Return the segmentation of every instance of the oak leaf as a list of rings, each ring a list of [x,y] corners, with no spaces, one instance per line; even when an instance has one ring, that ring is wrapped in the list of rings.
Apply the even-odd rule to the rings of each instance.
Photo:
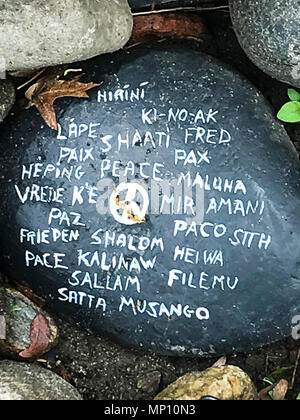
[[[28,107],[34,106],[37,108],[44,120],[51,129],[58,130],[58,125],[54,105],[55,100],[59,98],[66,97],[89,98],[87,91],[100,85],[94,82],[86,83],[79,82],[77,77],[70,81],[58,79],[56,75],[52,77],[44,77],[28,88],[25,94],[26,98],[30,101]]]

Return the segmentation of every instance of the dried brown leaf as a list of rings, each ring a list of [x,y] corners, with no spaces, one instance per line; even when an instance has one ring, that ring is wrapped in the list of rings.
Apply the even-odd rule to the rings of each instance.
[[[284,400],[286,396],[286,394],[288,390],[288,381],[284,379],[282,379],[276,383],[267,387],[263,389],[259,392],[259,396],[260,400]],[[270,391],[272,391],[272,397],[269,395]]]
[[[70,81],[64,80],[60,80],[55,76],[50,77],[43,77],[28,89],[25,94],[26,98],[30,100],[29,106],[35,106],[39,111],[44,120],[49,127],[57,131],[58,127],[54,105],[55,99],[66,97],[89,98],[87,91],[95,87],[99,86],[99,84],[93,83],[85,83],[79,82],[77,77]]]
[[[288,381],[284,379],[281,379],[275,386],[273,390],[273,399],[276,400],[284,400],[286,396],[288,389],[288,385],[289,387]]]
[[[211,366],[214,367],[222,367],[226,365],[227,361],[227,360],[226,356],[224,356],[220,358]]]
[[[31,340],[30,346],[19,354],[22,358],[31,358],[36,357],[44,353],[49,347],[51,340],[51,332],[47,318],[43,314],[39,313],[34,319],[31,324],[30,333],[30,342]]]
[[[25,94],[26,100],[27,98],[30,102],[33,98],[34,94],[36,91],[39,85],[40,84],[36,83],[32,85],[26,90]]]

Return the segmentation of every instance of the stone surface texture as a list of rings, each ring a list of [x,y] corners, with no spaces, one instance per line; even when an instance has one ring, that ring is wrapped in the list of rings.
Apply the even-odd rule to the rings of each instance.
[[[90,100],[66,98],[57,101],[55,105],[61,133],[50,130],[35,109],[29,109],[5,121],[0,136],[0,161],[1,179],[0,228],[4,234],[0,237],[1,262],[11,277],[25,282],[37,294],[47,299],[53,310],[63,313],[93,332],[108,335],[130,347],[169,355],[214,356],[249,350],[290,335],[293,316],[299,314],[300,243],[299,238],[300,167],[297,153],[281,124],[274,117],[274,112],[263,96],[244,78],[213,58],[191,50],[174,46],[158,45],[150,48],[143,46],[81,63],[84,75],[82,81],[104,82],[101,86],[90,91]],[[108,166],[108,162],[135,168],[127,173],[127,183],[143,182],[144,193],[150,191],[153,165],[161,165],[154,175],[161,188],[163,179],[169,184],[190,173],[192,181],[198,180],[192,195],[205,182],[203,217],[195,220],[186,212],[167,211],[163,214],[149,208],[143,222],[126,225],[128,215],[114,197],[113,206],[105,207],[102,180],[107,181],[105,193],[109,202],[121,181],[120,172]],[[66,220],[48,219],[53,207],[71,214],[79,214],[82,225],[68,226]],[[77,240],[52,239],[52,230],[71,229],[80,231]],[[144,94],[137,100],[120,96],[120,88],[130,85],[134,89],[144,86]],[[204,261],[203,251],[223,250],[223,261],[215,263]],[[86,131],[75,138],[73,121],[92,126],[91,134]],[[62,169],[70,170],[72,165],[83,173],[81,178],[61,176]],[[37,235],[40,229],[48,232],[48,237],[40,242],[36,236],[32,244],[25,231]],[[160,145],[155,133],[169,129],[172,135],[168,148],[165,135]],[[208,116],[209,110],[218,112],[207,124],[201,116],[195,124],[195,118],[201,110]],[[49,187],[63,189],[61,203],[49,195]],[[195,129],[199,125],[210,137],[194,141]],[[231,140],[219,143],[217,135],[222,129],[231,134]],[[68,145],[77,150],[75,157],[59,157]],[[183,110],[182,121],[167,118],[170,111]],[[186,256],[174,258],[176,249],[186,248],[192,251]],[[148,246],[154,238],[161,238],[163,246]],[[176,161],[177,151],[192,158]],[[174,233],[178,218],[183,221],[182,230]],[[242,190],[232,186],[243,180]],[[142,261],[154,262],[152,266],[142,265]],[[197,255],[200,251],[198,262],[189,255]],[[92,158],[84,151],[92,148]],[[142,247],[138,247],[140,238],[144,238]],[[185,135],[188,128],[189,135],[185,144]],[[82,197],[73,193],[82,190]],[[202,221],[209,224],[202,229]]]
[[[300,4],[298,0],[230,0],[230,8],[233,26],[239,41],[242,47],[250,59],[262,70],[274,78],[291,85],[300,88],[300,30],[299,26],[300,16]]]
[[[154,400],[200,400],[202,397],[209,396],[217,398],[221,400],[258,400],[257,392],[249,376],[239,368],[235,366],[225,366],[223,367],[210,368],[202,372],[193,372],[185,375],[170,385],[163,391],[156,396]]]
[[[0,51],[6,62],[7,71],[33,69],[87,59],[100,54],[115,51],[123,47],[129,39],[132,29],[132,17],[127,0],[66,0],[62,2],[58,0],[50,0],[46,2],[42,0],[0,0]]]
[[[0,315],[4,317],[6,330],[5,339],[0,341],[0,354],[21,359],[24,351],[30,347],[31,341],[30,334],[32,323],[37,316],[42,314],[47,325],[47,335],[49,339],[46,343],[40,343],[41,347],[35,355],[35,358],[47,352],[55,345],[58,335],[58,331],[52,318],[47,314],[41,312],[41,309],[26,297],[17,291],[10,288],[0,287]]]
[[[57,400],[82,400],[82,398],[74,387],[54,373],[39,366],[39,365],[19,363],[6,360],[0,362],[0,401],[10,400],[21,401],[31,400],[29,401],[42,400],[50,401]]]

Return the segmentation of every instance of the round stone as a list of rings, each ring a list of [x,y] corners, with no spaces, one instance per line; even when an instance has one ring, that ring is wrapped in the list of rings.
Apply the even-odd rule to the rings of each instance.
[[[82,398],[75,388],[66,381],[54,373],[38,365],[23,363],[19,363],[6,360],[0,362],[0,401],[12,400],[19,401],[35,401],[40,400],[44,401],[63,400],[65,401],[70,400],[82,400]]]
[[[296,87],[300,88],[300,31],[299,27],[300,13],[300,4],[298,0],[230,0],[230,10],[234,29],[241,45],[248,57],[262,70],[272,77]]]
[[[223,401],[242,400],[259,400],[258,394],[250,377],[237,366],[226,365],[221,367],[213,367],[201,372],[191,372],[178,379],[155,397],[155,400],[199,400],[208,397],[215,398]]]
[[[300,265],[299,220],[300,166],[296,151],[282,126],[273,116],[273,111],[262,95],[245,79],[214,59],[201,53],[181,48],[159,45],[154,48],[142,46],[78,64],[83,73],[82,81],[103,83],[89,92],[90,100],[64,98],[55,102],[59,128],[57,133],[46,126],[38,112],[32,108],[5,120],[0,135],[1,202],[0,217],[2,264],[13,278],[23,282],[48,301],[51,309],[67,315],[85,328],[111,337],[128,346],[164,354],[212,356],[247,350],[291,335],[294,317],[300,313],[299,292]]]
[[[50,0],[46,3],[42,0],[0,0],[0,47],[1,55],[0,60],[4,60],[5,70],[10,71],[29,70],[53,65],[76,62],[76,61],[90,58],[100,54],[116,51],[124,46],[130,37],[132,30],[132,16],[127,0],[88,0],[65,0],[63,3],[57,0]]]

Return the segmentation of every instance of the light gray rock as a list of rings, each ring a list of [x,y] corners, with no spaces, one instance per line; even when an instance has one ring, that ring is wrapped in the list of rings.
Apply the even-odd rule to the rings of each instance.
[[[132,17],[127,0],[32,0],[0,0],[0,52],[6,61],[7,71],[34,69],[54,65],[79,61],[104,53],[116,51],[124,46],[130,37],[132,30]]]
[[[15,91],[14,87],[12,83],[6,80],[0,80],[0,122],[4,121],[3,120],[8,114],[10,110],[14,103],[15,97]],[[0,42],[1,44],[1,39]],[[0,50],[1,52],[1,47]]]
[[[45,400],[49,401],[56,400],[82,400],[82,398],[75,388],[56,374],[37,365],[19,363],[5,360],[0,362],[0,401],[9,400]]]
[[[230,0],[230,8],[233,25],[235,32],[242,47],[250,59],[262,70],[272,77],[296,87],[300,88],[300,3],[298,0]]]

